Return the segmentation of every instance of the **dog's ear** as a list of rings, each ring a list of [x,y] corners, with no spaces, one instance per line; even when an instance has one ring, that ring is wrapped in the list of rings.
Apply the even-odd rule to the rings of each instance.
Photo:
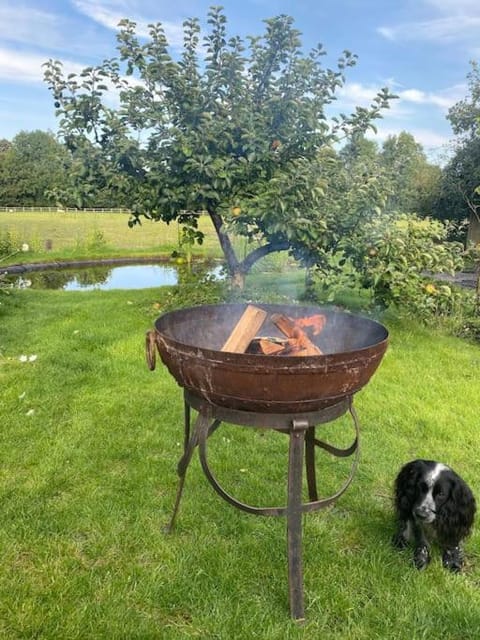
[[[468,485],[459,477],[455,475],[449,482],[449,490],[447,498],[440,508],[437,514],[437,520],[444,537],[455,538],[455,544],[468,535],[473,524],[476,508],[476,504],[475,499]]]
[[[470,528],[473,523],[476,510],[476,501],[470,488],[461,478],[457,477],[452,490],[452,500],[459,508],[464,515],[466,525]]]
[[[409,516],[413,505],[417,497],[419,484],[422,474],[422,470],[416,460],[404,466],[400,471],[396,479],[395,484],[396,506],[400,513]]]

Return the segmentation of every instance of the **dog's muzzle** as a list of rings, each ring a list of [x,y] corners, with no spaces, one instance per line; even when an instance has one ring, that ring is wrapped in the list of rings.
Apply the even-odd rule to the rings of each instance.
[[[434,511],[427,507],[420,506],[414,510],[414,514],[417,519],[425,523],[432,523],[435,519],[436,515],[435,511]]]

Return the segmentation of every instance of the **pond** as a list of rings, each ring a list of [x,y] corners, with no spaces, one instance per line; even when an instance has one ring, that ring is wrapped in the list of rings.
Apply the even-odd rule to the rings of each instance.
[[[106,290],[117,289],[140,289],[174,285],[179,282],[179,274],[187,268],[169,264],[128,264],[130,265],[110,266],[101,265],[63,269],[59,268],[30,272],[8,276],[8,281],[15,286],[22,288],[47,289],[62,289],[68,291]],[[206,268],[204,264],[200,275],[207,275],[219,279],[223,278],[221,266],[211,266]]]

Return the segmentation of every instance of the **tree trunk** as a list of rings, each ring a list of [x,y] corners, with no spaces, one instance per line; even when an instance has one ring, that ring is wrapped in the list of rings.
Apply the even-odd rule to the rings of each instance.
[[[229,237],[224,228],[223,217],[214,211],[209,210],[209,214],[213,224],[228,266],[232,272],[238,268],[238,261],[233,246]]]
[[[245,273],[239,270],[235,271],[231,274],[231,283],[233,288],[239,290],[239,291],[243,291],[245,287]]]
[[[230,238],[225,231],[222,217],[214,211],[209,210],[209,214],[213,224],[230,273],[232,286],[240,290],[244,290],[246,273],[249,273],[253,264],[270,253],[289,249],[289,243],[285,240],[280,241],[273,243],[267,243],[253,250],[241,261],[238,260]]]
[[[479,314],[480,316],[480,258],[479,258],[476,269],[476,273],[475,296],[475,310],[478,316]]]
[[[480,219],[479,214],[475,211],[471,211],[470,215],[469,224],[467,235],[467,245],[471,243],[475,245],[480,243]]]

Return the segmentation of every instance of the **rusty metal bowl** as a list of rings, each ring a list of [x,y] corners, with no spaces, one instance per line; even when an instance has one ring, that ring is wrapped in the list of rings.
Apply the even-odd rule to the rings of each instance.
[[[166,313],[155,320],[155,331],[151,333],[162,360],[179,385],[213,405],[246,411],[277,413],[299,413],[315,411],[334,404],[360,390],[369,380],[379,365],[387,347],[388,331],[383,325],[370,319],[330,308],[290,305],[255,304],[269,314],[258,334],[264,336],[282,336],[269,317],[271,313],[280,313],[296,319],[321,313],[326,316],[325,328],[313,341],[322,350],[323,355],[297,357],[223,352],[222,347],[246,308],[245,304],[220,304],[199,306]],[[149,363],[152,369],[152,355],[150,350]]]

